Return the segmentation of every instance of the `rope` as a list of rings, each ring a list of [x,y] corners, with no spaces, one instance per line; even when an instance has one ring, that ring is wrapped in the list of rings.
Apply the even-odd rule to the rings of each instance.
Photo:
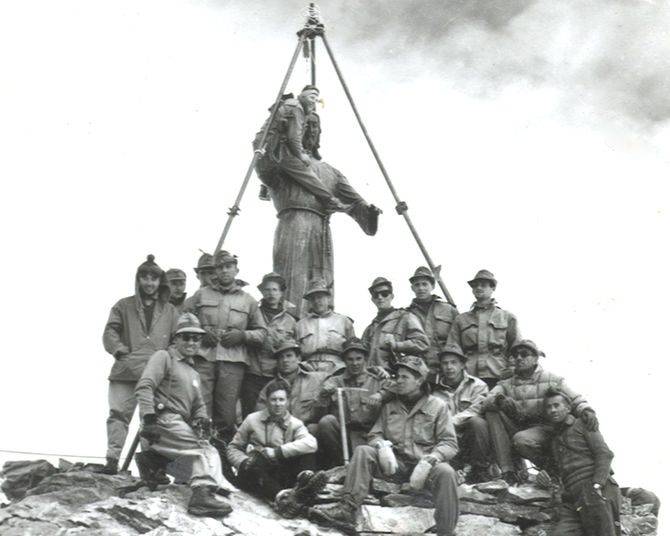
[[[75,458],[98,459],[106,459],[106,456],[93,456],[74,454],[47,453],[43,452],[21,451],[12,450],[0,449],[0,453],[23,454],[44,456],[63,457]]]

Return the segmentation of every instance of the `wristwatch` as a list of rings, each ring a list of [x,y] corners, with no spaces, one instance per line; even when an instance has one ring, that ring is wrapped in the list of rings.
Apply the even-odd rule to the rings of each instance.
[[[598,483],[594,483],[593,486],[594,489],[596,490],[600,490],[602,486]]]

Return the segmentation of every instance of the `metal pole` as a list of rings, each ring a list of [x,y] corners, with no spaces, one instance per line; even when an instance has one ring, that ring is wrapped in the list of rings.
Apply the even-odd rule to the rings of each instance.
[[[234,217],[238,215],[240,210],[239,205],[243,196],[260,153],[261,149],[255,151],[234,204],[228,211],[228,218],[220,238],[214,251],[214,256],[220,251],[231,226]],[[299,32],[299,39],[288,69],[284,78],[271,113],[270,118],[267,122],[259,144],[260,149],[264,146],[270,126],[275,117],[283,95],[306,37],[305,32]]]
[[[439,268],[437,268],[433,262],[407,212],[408,208],[406,203],[401,201],[390,179],[371,139],[356,107],[351,94],[335,59],[325,34],[323,31],[320,35],[341,84],[347,97],[358,122],[373,154],[396,203],[396,212],[404,218],[425,259],[446,299],[452,306],[456,307],[455,303],[441,277]]]
[[[315,52],[316,46],[314,38],[310,38],[310,47],[311,69],[311,84],[315,86],[316,84],[316,63]]]
[[[138,446],[140,441],[140,435],[138,430],[130,446],[129,450],[120,471],[124,472],[127,471],[129,467]]]
[[[345,412],[343,392],[345,390],[342,388],[337,388],[337,396],[338,412],[340,427],[340,432],[342,445],[343,457],[343,464],[344,466],[348,465],[349,459],[349,453],[347,436]]]

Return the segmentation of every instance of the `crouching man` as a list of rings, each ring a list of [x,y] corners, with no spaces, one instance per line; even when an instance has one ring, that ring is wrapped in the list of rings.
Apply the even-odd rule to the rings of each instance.
[[[300,420],[290,414],[287,407],[290,386],[284,379],[272,380],[266,387],[267,408],[250,414],[244,421],[227,447],[226,453],[228,460],[238,471],[238,484],[241,488],[275,503],[275,507],[280,514],[289,517],[294,517],[324,488],[328,480],[327,476],[323,471],[315,474],[317,442]],[[287,489],[295,484],[295,488],[291,490]]]
[[[619,517],[621,498],[619,487],[612,477],[611,463],[613,456],[602,436],[597,430],[590,430],[582,419],[576,419],[572,414],[572,401],[562,392],[551,387],[546,393],[544,399],[544,408],[546,417],[553,427],[555,434],[551,442],[552,461],[557,468],[563,487],[563,502],[561,506],[559,522],[551,533],[555,536],[619,536],[621,532]],[[549,474],[543,470],[537,475],[537,480],[540,485],[548,486],[551,482]]]
[[[136,455],[136,462],[142,478],[153,490],[167,461],[182,457],[192,458],[192,470],[189,482],[193,492],[188,507],[189,514],[216,517],[224,516],[233,511],[228,504],[215,497],[217,490],[227,494],[234,489],[222,475],[220,457],[215,448],[209,444],[205,433],[210,427],[210,422],[200,389],[200,377],[193,367],[193,358],[199,349],[202,336],[205,332],[194,315],[187,313],[179,317],[174,338],[174,345],[165,350],[158,351],[151,357],[138,383],[135,391],[143,424],[140,433],[142,440],[142,451]]]
[[[369,434],[369,445],[358,446],[347,469],[342,498],[335,505],[310,508],[309,515],[314,521],[354,534],[357,514],[369,490],[373,477],[381,476],[398,481],[409,481],[411,487],[417,491],[426,487],[432,491],[435,508],[436,531],[438,536],[451,536],[458,521],[458,502],[456,474],[448,462],[457,452],[456,434],[445,403],[428,393],[427,378],[429,370],[421,358],[414,356],[407,356],[398,362],[397,395],[382,407],[381,413]]]

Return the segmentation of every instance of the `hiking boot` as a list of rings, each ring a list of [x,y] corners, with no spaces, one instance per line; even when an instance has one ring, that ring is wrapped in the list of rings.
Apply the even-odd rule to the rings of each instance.
[[[154,451],[149,450],[135,453],[135,461],[141,478],[152,491],[156,489],[158,485],[171,483],[165,473],[165,467],[167,459]]]
[[[470,484],[474,484],[489,481],[489,475],[487,467],[474,466],[468,474],[466,478],[466,483]]]
[[[202,516],[218,518],[226,516],[232,512],[232,507],[228,504],[215,498],[213,494],[209,488],[205,486],[197,486],[192,489],[192,495],[187,508],[188,513],[195,516]]]
[[[282,517],[291,518],[298,516],[303,508],[314,504],[316,497],[325,487],[328,482],[328,476],[326,472],[322,471],[315,473],[309,470],[305,470],[298,474],[294,488],[282,490],[276,495],[274,502],[275,509]]]
[[[520,482],[515,471],[505,471],[501,476],[501,477],[507,484],[511,486],[516,484]]]
[[[356,528],[356,521],[358,508],[354,503],[342,499],[340,502],[330,505],[311,507],[308,511],[308,519],[321,525],[327,527],[331,527],[353,536],[357,535]]]
[[[118,468],[119,460],[115,458],[111,458],[107,457],[105,466],[98,470],[97,472],[101,474],[114,475],[118,474]]]

